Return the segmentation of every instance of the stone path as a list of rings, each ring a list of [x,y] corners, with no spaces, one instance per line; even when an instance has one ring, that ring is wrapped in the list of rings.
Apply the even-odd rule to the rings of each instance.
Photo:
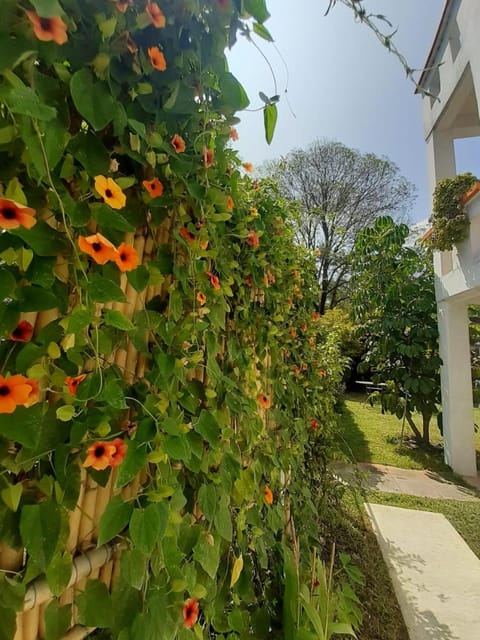
[[[480,640],[480,561],[445,517],[441,514],[368,503],[365,507],[390,574],[395,591],[411,640]],[[409,470],[369,463],[347,464],[340,463],[335,466],[335,473],[343,482],[364,488],[389,493],[399,493],[428,498],[464,501],[476,501],[480,499],[474,489],[459,486],[430,471]],[[478,478],[465,479],[478,488]]]
[[[441,514],[367,503],[366,507],[384,558],[387,565],[411,640],[475,640],[480,638],[480,560],[476,557],[446,518]]]
[[[338,463],[335,467],[336,474],[347,483],[353,485],[357,484],[366,489],[371,489],[388,493],[398,493],[437,499],[448,499],[464,501],[479,501],[477,495],[474,490],[463,487],[446,480],[436,473],[430,471],[401,469],[384,465],[366,463],[348,464]]]

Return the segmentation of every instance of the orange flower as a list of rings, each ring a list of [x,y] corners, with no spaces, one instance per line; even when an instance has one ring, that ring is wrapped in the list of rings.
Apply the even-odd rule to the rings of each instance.
[[[207,271],[206,274],[209,278],[211,284],[214,289],[219,290],[221,287],[219,278],[214,274],[210,271]]]
[[[161,196],[163,193],[164,188],[162,184],[159,179],[155,177],[154,179],[150,180],[143,180],[142,184],[148,192],[151,197],[154,198]]]
[[[70,394],[75,396],[77,392],[79,384],[87,377],[87,374],[82,374],[73,377],[67,376],[64,381],[67,387]]]
[[[18,203],[12,200],[4,198],[0,198],[0,229],[13,229],[22,226],[28,229],[32,228],[36,223],[36,219],[33,217],[37,214],[35,210]]]
[[[251,275],[247,275],[245,281],[248,287],[252,287],[253,283],[253,279]]]
[[[137,268],[139,264],[139,257],[137,252],[135,248],[123,242],[118,248],[118,252],[115,258],[115,262],[119,269],[123,272],[131,271]]]
[[[291,328],[289,332],[290,335],[292,339],[295,338],[296,338],[296,330],[292,328]]]
[[[207,250],[209,242],[208,240],[200,241],[199,239],[199,246],[203,251]]]
[[[111,444],[115,447],[115,451],[111,457],[110,466],[114,467],[119,466],[125,457],[127,453],[128,447],[125,443],[121,438],[115,438]]]
[[[321,318],[319,317],[321,317],[319,312],[314,312],[312,316],[312,320],[316,322],[317,321]]]
[[[226,205],[228,210],[233,210],[233,209],[235,205],[233,198],[229,195],[227,198],[227,200]]]
[[[40,386],[38,380],[30,379],[26,379],[26,383],[30,388],[30,392],[24,405],[24,406],[29,407],[39,401],[40,397]]]
[[[193,243],[195,239],[195,237],[193,233],[185,227],[183,227],[179,229],[179,234],[182,238],[186,239],[189,243]]]
[[[312,418],[310,422],[312,430],[315,431],[317,431],[319,426],[318,422],[316,419]]]
[[[158,28],[164,28],[166,24],[166,20],[164,15],[157,3],[148,1],[146,8],[146,11],[153,25]]]
[[[265,486],[264,491],[264,497],[265,501],[268,505],[272,505],[273,503],[273,493],[271,489],[267,486]]]
[[[108,442],[99,441],[90,446],[87,452],[87,457],[83,463],[83,467],[91,467],[96,470],[103,470],[112,465],[113,459],[117,452],[117,448],[115,444]]]
[[[242,165],[243,167],[247,173],[251,173],[253,170],[253,166],[250,162],[246,162]]]
[[[214,152],[213,150],[206,147],[203,147],[202,158],[203,156],[203,161],[205,168],[210,168],[213,164],[214,156]]]
[[[257,234],[254,230],[250,230],[248,235],[246,239],[247,244],[253,248],[257,248],[260,246],[260,242],[259,238]]]
[[[171,139],[171,143],[175,150],[176,154],[182,153],[184,152],[186,148],[186,144],[184,140],[179,134],[175,134]]]
[[[199,613],[199,606],[197,600],[193,598],[189,598],[185,603],[183,610],[184,626],[190,629],[193,628],[196,623],[198,619]]]
[[[301,330],[304,332],[308,331],[307,330],[307,326],[306,323],[303,323],[301,326]]]
[[[78,242],[80,249],[84,252],[93,257],[96,263],[102,265],[111,260],[116,261],[117,257],[117,250],[114,245],[101,234],[99,233],[86,237],[80,236]]]
[[[271,400],[265,395],[261,393],[257,396],[257,400],[260,406],[264,409],[269,409],[271,406]]]
[[[199,291],[196,296],[196,299],[201,306],[203,306],[206,302],[207,299],[205,294],[203,292]]]
[[[33,327],[28,321],[22,320],[18,324],[9,335],[9,339],[13,341],[24,342],[29,342],[33,335]]]
[[[0,413],[13,413],[18,405],[24,405],[27,401],[32,391],[32,387],[29,380],[22,375],[14,375],[8,378],[5,378],[0,375]]]
[[[237,141],[239,138],[237,130],[233,127],[230,127],[230,137],[233,141]]]
[[[52,41],[59,45],[63,45],[68,41],[67,30],[67,26],[60,17],[41,17],[34,11],[28,11],[27,9],[26,14],[28,18],[33,25],[33,30],[36,37],[41,41],[47,42]]]
[[[322,377],[325,377],[327,374],[325,369],[322,368],[318,370],[318,375]]]
[[[104,200],[104,202],[114,209],[122,209],[126,203],[126,197],[122,190],[112,178],[106,178],[101,175],[95,176],[95,189],[101,196]]]
[[[162,53],[158,47],[152,47],[148,49],[148,53],[151,65],[155,69],[159,71],[165,71],[167,67],[165,58],[163,52]]]
[[[123,13],[125,13],[129,7],[133,6],[133,0],[114,0],[117,10]]]

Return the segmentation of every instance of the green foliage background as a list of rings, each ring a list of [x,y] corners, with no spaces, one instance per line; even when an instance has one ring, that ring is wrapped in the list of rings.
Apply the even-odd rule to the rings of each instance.
[[[223,50],[249,29],[268,39],[265,0],[163,0],[166,28],[152,26],[143,0],[134,0],[123,14],[112,0],[31,0],[29,7],[45,17],[61,16],[69,28],[66,45],[38,41],[20,2],[3,0],[0,27],[0,179],[4,196],[36,209],[38,222],[31,230],[17,229],[0,234],[1,269],[0,352],[4,375],[24,374],[40,382],[43,401],[0,416],[0,541],[14,549],[26,548],[27,564],[16,574],[2,574],[0,600],[3,638],[12,638],[26,586],[44,574],[52,593],[59,597],[69,580],[72,558],[65,551],[70,519],[80,492],[80,466],[92,442],[121,436],[129,447],[115,482],[118,490],[146,469],[147,480],[137,495],[125,502],[119,494],[109,503],[100,523],[98,544],[122,541],[121,575],[111,594],[99,580],[89,580],[84,591],[75,595],[80,624],[103,629],[101,637],[131,639],[282,637],[283,553],[289,545],[305,550],[318,542],[319,498],[323,501],[335,425],[334,402],[343,366],[336,337],[322,332],[313,319],[318,290],[313,278],[313,257],[293,243],[292,213],[271,184],[257,185],[244,176],[236,152],[227,144],[236,112],[249,104],[245,91],[229,71]],[[78,249],[78,238],[97,231],[118,245],[129,232],[152,243],[152,258],[127,275],[129,285],[140,295],[161,284],[163,292],[129,314],[120,272],[114,264],[97,265]],[[147,361],[145,376],[129,384],[122,368],[110,362],[109,355],[132,344]],[[8,336],[24,313],[51,311],[51,320],[26,344],[12,343]],[[92,189],[95,175],[113,177],[126,193],[127,205],[117,212],[101,201]],[[59,639],[70,625],[71,610],[54,598],[46,611],[46,638]],[[200,621],[191,631],[183,625],[182,606],[189,597],[200,600]],[[168,64],[165,72],[152,69],[146,49],[159,45]],[[164,186],[163,196],[151,200],[141,183],[157,176]],[[66,391],[65,377],[88,373],[74,397]],[[186,153],[176,154],[170,140],[176,133],[186,140]],[[110,471],[88,471],[97,482],[105,485]],[[207,168],[202,157],[204,146],[214,152],[214,164]],[[260,247],[252,247],[245,241],[252,229],[260,237]],[[256,401],[263,392],[273,405],[265,412]],[[266,485],[273,490],[273,505],[263,500]],[[244,565],[234,582],[233,567],[240,557]],[[163,224],[170,232],[160,243],[157,232]],[[213,289],[208,271],[220,279],[220,289]],[[196,240],[190,243],[178,231],[187,228]],[[199,290],[207,296],[205,307],[196,302]],[[320,428],[313,432],[310,420],[317,420]],[[269,127],[275,119],[269,103]]]

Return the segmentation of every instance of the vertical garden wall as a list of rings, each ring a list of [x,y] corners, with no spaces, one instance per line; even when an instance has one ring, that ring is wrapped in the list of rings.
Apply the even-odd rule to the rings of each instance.
[[[273,185],[253,183],[234,150],[236,112],[249,105],[244,90],[228,70],[224,53],[239,31],[269,35],[262,23],[269,17],[263,0],[115,0],[2,0],[0,27],[0,524],[0,639],[17,640],[97,637],[137,639],[281,637],[286,557],[297,576],[316,576],[308,561],[310,546],[318,543],[316,502],[329,455],[334,424],[333,405],[342,370],[336,340],[319,329],[311,256],[294,244],[292,226],[295,212],[280,199]],[[297,591],[290,612],[283,610],[289,624],[298,624]]]

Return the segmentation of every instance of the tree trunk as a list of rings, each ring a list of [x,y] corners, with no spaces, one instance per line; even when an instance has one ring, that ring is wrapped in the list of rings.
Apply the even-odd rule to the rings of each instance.
[[[422,434],[420,432],[414,422],[409,412],[407,412],[406,417],[406,419],[409,425],[414,433],[416,438],[418,442],[423,442]]]
[[[423,413],[422,416],[423,442],[426,446],[430,446],[429,432],[431,417],[432,413]]]

